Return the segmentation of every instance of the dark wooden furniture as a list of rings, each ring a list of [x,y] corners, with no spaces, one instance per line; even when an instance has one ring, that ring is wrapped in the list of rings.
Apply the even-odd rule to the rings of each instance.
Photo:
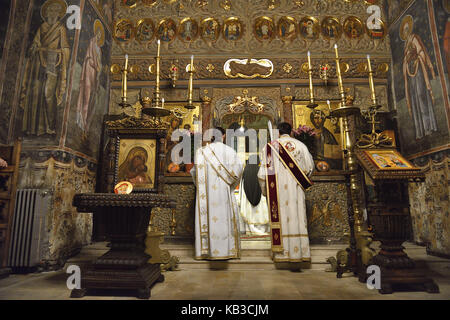
[[[0,157],[4,159],[8,164],[7,168],[0,169],[0,278],[9,275],[6,268],[10,243],[11,228],[15,206],[15,201],[20,157],[21,147],[21,140],[17,140],[13,146],[6,145],[0,145]]]
[[[160,264],[151,264],[147,262],[151,257],[145,253],[145,240],[150,219],[152,207],[164,207],[175,208],[177,203],[166,195],[145,193],[136,193],[121,195],[106,193],[89,193],[74,195],[73,204],[79,212],[92,212],[100,217],[105,226],[107,238],[111,241],[111,250],[85,267],[81,267],[81,288],[72,290],[71,297],[76,298],[84,296],[89,290],[94,289],[132,290],[138,298],[145,299],[150,298],[152,285],[156,282],[162,282],[164,278],[160,271]]]
[[[403,170],[379,170],[363,150],[359,150],[355,153],[360,163],[373,180],[374,184],[367,193],[367,200],[368,220],[374,232],[374,239],[381,242],[379,253],[372,258],[368,264],[380,266],[381,275],[381,287],[378,291],[383,294],[388,294],[398,289],[407,290],[424,290],[430,293],[438,293],[439,289],[432,279],[426,276],[424,271],[417,268],[416,264],[404,251],[403,243],[410,238],[411,225],[410,224],[409,201],[406,182],[411,181],[419,183],[424,181],[426,175],[418,168]]]

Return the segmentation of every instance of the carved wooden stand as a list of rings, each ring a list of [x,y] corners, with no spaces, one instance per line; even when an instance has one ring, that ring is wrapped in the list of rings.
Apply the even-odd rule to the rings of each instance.
[[[411,288],[418,290],[424,290],[430,293],[439,293],[439,288],[432,279],[427,277],[424,272],[417,269],[415,263],[404,251],[403,242],[408,239],[409,229],[409,207],[382,205],[369,205],[370,220],[375,232],[376,237],[381,243],[380,252],[369,261],[369,265],[376,265],[380,267],[381,275],[381,289],[378,291],[383,294],[388,294],[392,293],[396,287]]]
[[[102,215],[102,220],[106,225],[106,233],[111,242],[111,250],[94,261],[89,265],[81,269],[81,289],[72,290],[71,297],[76,298],[83,297],[91,289],[133,290],[138,298],[149,299],[151,292],[151,288],[154,283],[164,281],[164,276],[160,273],[160,263],[153,264],[147,263],[151,256],[145,253],[145,240],[151,213],[152,207],[175,207],[176,202],[164,195],[143,193],[118,195],[109,193],[94,193],[90,194],[78,194],[74,196],[73,204],[79,212],[94,212],[94,214]]]

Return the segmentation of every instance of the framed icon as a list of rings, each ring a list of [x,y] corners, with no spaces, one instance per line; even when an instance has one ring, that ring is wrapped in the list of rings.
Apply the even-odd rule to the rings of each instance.
[[[243,31],[243,23],[238,19],[240,18],[232,17],[225,20],[223,28],[223,35],[226,40],[230,41],[234,41],[238,40],[242,37]]]
[[[177,30],[176,24],[172,19],[168,18],[169,19],[164,19],[159,22],[157,29],[157,37],[162,41],[167,42],[171,42],[176,38]]]
[[[147,43],[151,41],[154,38],[155,34],[155,28],[154,24],[152,20],[148,18],[144,18],[146,19],[142,19],[137,22],[136,33],[135,37],[138,42],[142,44],[143,43]]]
[[[275,35],[275,25],[272,19],[268,17],[263,16],[256,19],[254,25],[254,34],[257,40],[262,41],[269,41],[273,39]]]
[[[202,21],[200,27],[200,32],[202,39],[208,42],[214,42],[219,38],[220,34],[220,25],[218,21],[214,18],[207,18],[203,20]]]
[[[189,18],[184,18],[180,23],[178,29],[178,37],[183,41],[187,42],[191,42],[198,38],[199,30],[199,26],[196,20],[193,19],[188,17]]]
[[[296,20],[292,17],[286,16],[279,18],[278,25],[278,35],[281,39],[286,41],[291,40],[293,40],[297,35],[297,27]]]
[[[316,18],[312,17],[305,17],[300,20],[299,25],[299,32],[302,38],[306,39],[307,40],[315,40],[319,37],[320,31],[320,24],[318,20]]]
[[[131,40],[134,36],[134,28],[133,24],[130,20],[126,19],[120,19],[115,25],[114,32],[114,36],[118,41],[123,42],[127,42]]]
[[[345,19],[343,26],[343,30],[346,36],[351,39],[358,39],[362,37],[364,33],[364,25],[360,19],[354,16],[350,16]]]
[[[332,40],[337,40],[341,37],[342,33],[342,27],[338,19],[334,17],[326,17],[322,20],[321,27],[321,31],[322,35],[325,39]]]

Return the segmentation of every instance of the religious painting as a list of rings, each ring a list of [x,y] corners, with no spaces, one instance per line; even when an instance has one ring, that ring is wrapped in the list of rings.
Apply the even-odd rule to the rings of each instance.
[[[87,2],[83,11],[82,22],[75,62],[73,66],[74,71],[72,79],[72,83],[70,97],[70,108],[68,114],[68,119],[65,140],[65,146],[89,156],[96,157],[99,150],[99,144],[92,141],[100,141],[101,128],[98,124],[102,122],[109,100],[110,76],[110,55],[112,43],[112,38],[111,34],[97,15],[95,9]]]
[[[225,62],[224,67],[224,72],[227,77],[232,78],[236,78],[238,77],[243,78],[250,79],[258,77],[264,78],[268,78],[273,72],[274,67],[272,62],[267,59],[258,59],[260,60],[252,59],[230,59]]]
[[[201,130],[200,126],[201,116],[200,103],[193,103],[195,107],[194,109],[185,109],[183,103],[165,103],[164,107],[173,112],[165,120],[170,124],[167,136],[165,172],[165,175],[170,176],[175,176],[190,175],[188,171],[192,168],[191,164],[181,163],[182,151],[178,154],[172,154],[172,151],[177,144],[184,138],[182,137],[191,139],[191,144],[193,141],[193,133]],[[178,133],[182,135],[177,138],[171,135],[177,130],[181,130]],[[193,145],[191,145],[191,152],[193,149]]]
[[[370,29],[366,26],[367,33],[371,39],[377,40],[381,40],[382,39],[386,36],[387,32],[387,29],[383,21],[381,20],[379,20],[379,28],[371,29]]]
[[[134,34],[134,28],[133,24],[130,20],[126,19],[120,19],[116,24],[114,30],[114,37],[120,42],[127,42],[131,40],[133,38]]]
[[[322,35],[325,39],[330,40],[337,40],[341,37],[342,33],[342,27],[338,19],[334,17],[325,17],[322,21],[321,25],[321,29]]]
[[[64,109],[64,99],[68,82],[68,77],[71,47],[73,40],[73,31],[68,30],[64,19],[68,5],[64,0],[46,0],[41,8],[34,11],[34,21],[40,24],[35,34],[30,37],[25,58],[25,67],[21,84],[20,101],[21,112],[19,116],[19,129],[23,136],[32,138],[38,136],[54,139],[61,128],[59,117]],[[68,35],[72,35],[71,42]]]
[[[300,34],[304,39],[309,40],[315,40],[319,37],[320,31],[320,26],[319,22],[316,18],[312,17],[305,17],[300,20],[299,25],[299,30]]]
[[[278,25],[278,34],[279,38],[286,41],[291,40],[293,40],[297,35],[297,27],[296,20],[292,17],[286,16],[279,18]]]
[[[366,150],[364,151],[372,162],[376,165],[378,169],[383,170],[416,170],[416,168],[401,155],[395,150]]]
[[[174,40],[176,36],[177,29],[176,24],[173,20],[169,18],[170,19],[165,19],[161,20],[157,28],[157,31],[158,39],[165,42],[170,42]]]
[[[442,60],[437,58],[439,46],[434,44],[432,30],[427,12],[432,9],[427,7],[427,2],[415,1],[392,26],[389,31],[393,58],[392,69],[392,77],[398,120],[400,142],[402,146],[402,151],[408,159],[413,158],[445,148],[450,140],[446,107],[446,95],[442,94],[445,86],[438,75]]]
[[[181,20],[178,31],[178,37],[183,41],[187,42],[191,42],[198,38],[199,31],[199,27],[197,21],[193,19],[188,17]]]
[[[116,182],[127,181],[133,185],[133,190],[146,189],[153,189],[155,186],[157,157],[156,152],[156,139],[120,139],[117,163],[116,176]]]
[[[135,37],[138,42],[142,44],[150,42],[154,37],[155,35],[155,28],[154,24],[152,20],[148,18],[144,18],[146,19],[142,19],[137,22],[136,33]]]
[[[200,31],[202,39],[208,42],[214,42],[217,40],[220,35],[220,25],[218,21],[216,19],[212,18],[206,18],[201,22]]]
[[[137,4],[137,0],[121,0],[121,5],[128,8],[135,8]]]
[[[340,133],[340,123],[335,119],[329,117],[329,109],[327,103],[322,102],[318,102],[318,107],[311,109],[307,107],[307,102],[304,103],[294,103],[293,106],[294,117],[293,122],[293,129],[297,129],[301,126],[306,126],[312,129],[315,133],[314,140],[310,146],[307,146],[313,156],[316,163],[322,162],[326,162],[331,170],[342,170],[342,148],[343,142],[341,141],[342,137]],[[331,109],[334,109],[339,105],[333,101],[331,104]]]
[[[443,65],[442,67],[445,73],[448,75],[450,71],[450,0],[440,0],[434,2],[434,7],[436,22],[436,27],[437,37],[439,44]],[[444,77],[449,85],[448,81],[448,77]]]
[[[354,16],[351,16],[346,18],[343,25],[343,29],[346,36],[351,39],[359,39],[364,33],[364,25],[360,19]]]
[[[262,41],[271,40],[274,38],[275,34],[275,25],[272,19],[268,17],[263,16],[256,19],[254,26],[254,34],[257,40]]]
[[[242,37],[243,31],[243,24],[238,18],[232,17],[225,20],[223,28],[223,35],[226,40],[233,41],[238,40]]]

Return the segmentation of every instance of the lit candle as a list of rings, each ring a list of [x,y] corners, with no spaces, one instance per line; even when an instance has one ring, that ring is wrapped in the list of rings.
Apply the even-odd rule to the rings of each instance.
[[[330,112],[333,111],[331,109],[330,100],[327,100],[327,104]]]
[[[165,99],[163,97],[161,101],[162,101],[162,108],[164,108]]]
[[[307,52],[308,60],[308,64],[309,70],[308,68],[309,78],[310,96],[310,102],[313,103],[314,103],[313,83],[312,78],[312,67],[311,62],[310,51]]]
[[[193,65],[194,57],[195,56],[191,55],[191,61],[190,70],[193,71]]]
[[[374,105],[376,105],[376,97],[374,84],[373,77],[373,73],[371,65],[370,55],[367,55],[368,64],[369,78],[369,84],[371,92],[371,98]]]
[[[127,70],[128,68],[128,54],[125,54],[125,65],[124,70]]]
[[[337,44],[334,45],[335,50],[336,60],[336,67],[338,79],[339,90],[341,95],[342,103],[343,103],[342,106],[343,108],[345,101],[345,94],[343,86],[342,78],[341,74],[339,57]]]
[[[195,56],[191,55],[191,61],[189,69],[189,79],[188,96],[188,104],[190,105],[192,104],[193,90],[193,75],[194,67],[193,65],[194,57]]]
[[[160,39],[158,39],[157,44],[157,57],[161,56],[160,55]]]

